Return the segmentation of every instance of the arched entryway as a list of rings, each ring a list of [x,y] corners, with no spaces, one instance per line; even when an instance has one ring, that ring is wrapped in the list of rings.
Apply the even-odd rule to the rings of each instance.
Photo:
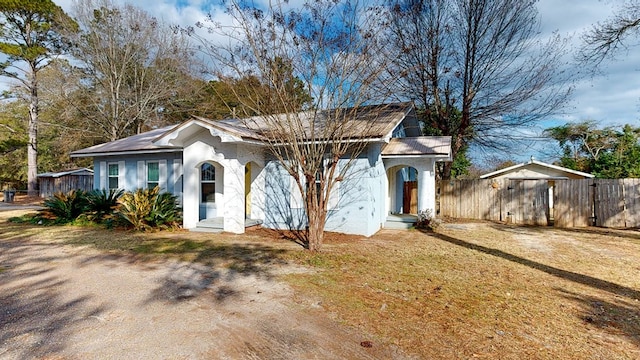
[[[219,209],[223,209],[224,195],[224,167],[217,163],[211,161],[207,161],[199,164],[197,168],[199,182],[198,186],[199,196],[199,220],[208,219],[212,219],[220,216]]]
[[[387,170],[388,186],[389,186],[388,193],[389,205],[388,214],[418,214],[418,171],[413,167],[405,165],[398,165],[392,167]]]

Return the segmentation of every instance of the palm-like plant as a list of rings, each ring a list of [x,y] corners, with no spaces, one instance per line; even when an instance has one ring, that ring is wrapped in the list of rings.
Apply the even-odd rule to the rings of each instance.
[[[85,214],[88,220],[96,222],[101,222],[111,217],[118,205],[119,198],[124,194],[124,190],[120,189],[115,189],[107,190],[104,189],[100,190],[92,190],[86,194],[86,205]]]
[[[174,228],[178,226],[181,219],[180,210],[177,206],[176,197],[169,193],[160,193],[160,188],[156,186],[152,189],[139,189],[133,192],[125,193],[120,199],[120,204],[117,210],[121,217],[131,224],[136,230],[141,231],[149,230],[152,228]]]
[[[69,222],[74,220],[83,213],[87,203],[85,191],[79,190],[72,190],[66,193],[58,192],[43,202],[45,209],[41,210],[41,214],[45,217],[52,218],[59,222]]]

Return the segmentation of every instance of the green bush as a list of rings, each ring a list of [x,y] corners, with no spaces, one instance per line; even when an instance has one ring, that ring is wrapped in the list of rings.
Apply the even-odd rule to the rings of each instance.
[[[52,219],[59,223],[67,223],[74,220],[83,213],[87,204],[86,193],[81,190],[72,190],[66,193],[58,192],[43,202],[44,209],[39,212],[44,219]]]
[[[98,223],[102,223],[111,221],[118,205],[119,198],[124,194],[124,190],[120,189],[103,190],[92,190],[86,194],[86,206],[83,214],[87,220]]]
[[[180,209],[177,205],[176,196],[169,193],[161,193],[158,186],[152,189],[139,189],[134,192],[126,192],[120,199],[120,204],[117,211],[121,217],[134,227],[137,231],[145,231],[154,228],[177,228],[181,220],[181,214]]]

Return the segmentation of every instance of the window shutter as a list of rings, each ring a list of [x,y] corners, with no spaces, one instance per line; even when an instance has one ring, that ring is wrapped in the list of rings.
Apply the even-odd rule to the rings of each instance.
[[[332,189],[330,193],[329,194],[327,201],[327,210],[337,209],[340,197],[340,188],[341,182],[337,181],[334,180]]]
[[[107,189],[107,176],[108,178],[107,169],[107,165],[106,161],[101,161],[99,164],[99,189],[104,190],[102,189]]]
[[[145,165],[145,161],[137,161],[137,187],[141,189],[146,188],[147,170]]]
[[[338,209],[338,204],[340,201],[340,185],[342,185],[342,182],[336,180],[337,177],[340,176],[340,160],[338,160],[335,171],[333,181],[333,186],[327,198],[327,210],[334,210]]]
[[[182,163],[182,159],[173,159],[173,193],[181,199],[182,192],[183,186],[182,180],[183,170]]]
[[[301,193],[293,176],[289,176],[290,182],[290,207],[293,209],[297,209],[304,208],[304,202],[303,195]],[[305,179],[300,173],[300,178],[304,189]]]
[[[126,183],[126,168],[125,161],[119,161],[118,164],[118,187],[121,189],[128,189],[128,187]]]
[[[166,192],[167,190],[167,160],[159,160],[158,166],[159,170],[159,186],[162,192]]]

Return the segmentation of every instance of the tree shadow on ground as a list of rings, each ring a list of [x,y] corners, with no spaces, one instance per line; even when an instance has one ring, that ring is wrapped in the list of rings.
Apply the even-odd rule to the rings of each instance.
[[[556,289],[565,298],[578,304],[582,314],[580,318],[586,326],[598,328],[614,336],[622,334],[628,338],[637,346],[640,346],[640,309],[638,304],[619,299],[615,302],[606,301],[595,296],[579,294],[562,289]]]
[[[603,235],[640,241],[640,229],[635,228],[631,229],[619,229],[595,227],[577,228],[561,228],[550,226],[520,225],[509,225],[491,222],[490,227],[499,231],[528,232],[534,232],[542,234],[549,232],[553,232],[558,231],[578,234],[599,235]]]
[[[439,233],[434,233],[424,231],[431,236],[455,245],[494,256],[532,268],[560,278],[601,290],[605,291],[634,300],[640,300],[640,291],[605,280],[586,275],[557,268],[505,252],[504,251],[475,244],[456,238]]]
[[[183,255],[187,254],[190,260],[171,263],[167,274],[163,279],[160,286],[151,293],[147,302],[158,301],[178,302],[205,294],[215,302],[222,302],[242,296],[242,290],[236,286],[236,279],[251,276],[271,281],[274,277],[273,268],[287,263],[283,256],[288,250],[252,243],[231,243],[195,242],[191,240],[181,240],[171,239],[170,243],[176,244],[174,247],[166,247],[167,239],[159,239],[160,242],[146,243],[144,253],[179,254]]]
[[[51,275],[51,262],[57,259],[50,256],[40,257],[37,253],[37,246],[24,241],[4,240],[0,242],[0,325],[0,355],[10,358],[23,359],[43,358],[62,353],[68,345],[67,340],[73,329],[98,316],[108,309],[102,306],[89,306],[90,298],[86,296],[71,298],[63,293],[63,286],[70,280]]]
[[[224,235],[217,234],[210,239],[203,239],[199,234],[197,239],[190,239],[188,233],[163,235],[158,234],[148,237],[139,237],[131,236],[129,243],[124,249],[119,245],[121,251],[97,254],[85,257],[79,264],[85,266],[94,263],[98,263],[116,266],[122,263],[168,269],[159,286],[151,292],[145,304],[158,301],[173,303],[186,300],[206,294],[214,301],[219,302],[225,301],[241,295],[241,291],[233,286],[234,279],[252,276],[266,280],[272,280],[274,276],[274,268],[288,264],[285,255],[288,250],[268,245],[251,242],[229,242]],[[85,237],[76,237],[65,242],[77,245],[88,245],[101,250],[114,250],[116,247],[109,243],[97,242]]]

